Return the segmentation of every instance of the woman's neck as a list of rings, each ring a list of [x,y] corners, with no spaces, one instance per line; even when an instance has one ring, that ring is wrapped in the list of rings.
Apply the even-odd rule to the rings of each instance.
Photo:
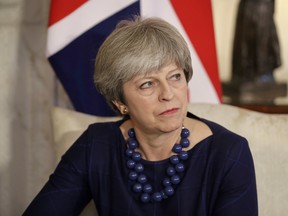
[[[147,132],[131,125],[131,123],[126,123],[128,124],[123,125],[124,129],[122,129],[122,134],[123,133],[126,140],[127,140],[127,133],[124,132],[127,131],[132,127],[134,128],[136,134],[136,138],[139,144],[139,147],[135,150],[141,153],[143,159],[151,161],[158,161],[169,158],[173,154],[172,149],[175,143],[179,143],[180,141],[180,136],[182,128],[183,127],[180,127],[170,132],[166,132],[156,131],[155,133]]]
[[[138,140],[139,144],[139,146],[138,150],[142,155],[143,159],[145,159],[151,161],[157,161],[162,160],[168,158],[172,155],[173,155],[172,149],[175,143],[179,143],[180,141],[181,128],[178,129],[172,132],[166,133],[156,136],[150,135],[138,136],[136,131],[136,136]]]

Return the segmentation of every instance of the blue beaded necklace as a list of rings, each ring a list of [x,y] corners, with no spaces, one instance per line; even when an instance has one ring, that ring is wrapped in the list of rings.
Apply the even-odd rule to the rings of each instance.
[[[126,155],[128,159],[126,164],[129,170],[128,178],[133,182],[132,186],[132,190],[140,195],[140,200],[145,203],[152,202],[159,202],[166,199],[174,194],[176,186],[181,182],[181,177],[180,175],[185,169],[183,162],[188,159],[188,153],[181,148],[189,148],[190,142],[188,139],[190,132],[188,129],[183,127],[181,133],[181,138],[180,143],[173,146],[172,151],[177,155],[172,155],[169,159],[170,164],[166,170],[166,178],[164,178],[162,182],[163,188],[161,191],[153,191],[153,188],[151,184],[149,184],[147,177],[144,173],[144,165],[140,162],[142,158],[142,154],[134,150],[139,146],[139,144],[136,138],[135,132],[133,128],[129,129],[128,134]]]

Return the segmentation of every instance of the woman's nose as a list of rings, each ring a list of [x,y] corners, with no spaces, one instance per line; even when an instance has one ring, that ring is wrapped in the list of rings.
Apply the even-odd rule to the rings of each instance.
[[[169,84],[168,82],[163,82],[165,83],[161,83],[160,86],[159,90],[160,90],[159,96],[159,100],[162,101],[169,101],[174,97],[174,93],[172,88]]]

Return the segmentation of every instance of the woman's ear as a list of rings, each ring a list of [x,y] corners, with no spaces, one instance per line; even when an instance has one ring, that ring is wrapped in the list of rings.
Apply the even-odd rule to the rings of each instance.
[[[122,115],[127,115],[129,111],[128,112],[128,107],[120,101],[118,100],[113,100],[112,102],[117,108]]]

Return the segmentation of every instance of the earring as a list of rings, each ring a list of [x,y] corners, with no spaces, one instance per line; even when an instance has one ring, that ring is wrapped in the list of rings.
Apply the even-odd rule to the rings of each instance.
[[[122,114],[125,115],[128,113],[128,110],[125,106],[122,111]]]

